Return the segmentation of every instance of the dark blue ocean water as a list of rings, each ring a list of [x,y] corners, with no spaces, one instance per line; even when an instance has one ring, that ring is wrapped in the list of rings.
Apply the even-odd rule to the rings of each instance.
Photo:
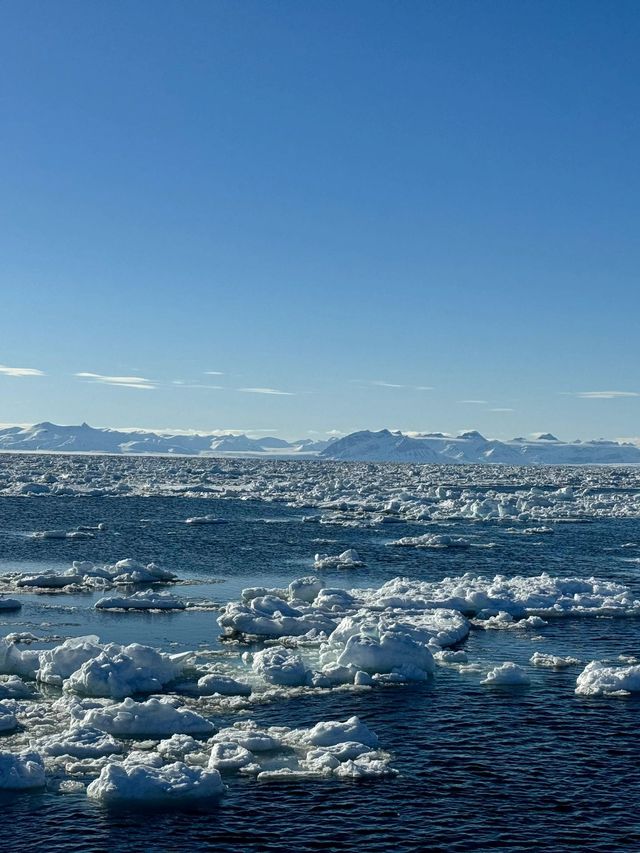
[[[80,796],[48,793],[4,795],[0,800],[7,851],[119,851],[174,850],[271,851],[293,850],[440,851],[502,850],[515,851],[640,851],[639,698],[587,699],[573,694],[580,667],[556,672],[531,668],[531,688],[486,688],[476,677],[440,667],[431,683],[354,693],[340,691],[255,707],[250,716],[267,725],[307,726],[322,720],[358,715],[378,734],[383,747],[393,753],[398,778],[361,782],[262,783],[231,777],[228,792],[218,805],[178,810],[108,810]],[[375,529],[352,529],[301,522],[303,512],[280,505],[245,501],[201,501],[182,498],[0,498],[0,570],[69,566],[73,558],[110,562],[126,557],[157,561],[195,583],[177,590],[184,597],[204,595],[222,601],[235,598],[244,585],[281,585],[312,570],[313,554],[355,547],[366,559],[366,568],[326,574],[332,585],[375,586],[398,575],[435,580],[469,571],[496,574],[596,575],[628,583],[640,598],[638,549],[620,547],[640,540],[640,520],[557,524],[553,536],[524,536],[506,532],[504,526],[469,522],[428,526],[428,531],[461,534],[478,546],[462,552],[389,548],[388,540],[425,531],[417,525],[390,525]],[[215,647],[218,633],[213,611],[146,615],[95,613],[92,595],[62,596],[27,596],[21,614],[0,616],[0,635],[19,629],[66,636],[97,632],[103,640],[138,641],[164,647]],[[533,651],[575,656],[585,661],[640,652],[640,619],[561,619],[534,631],[473,631],[465,646],[471,662],[494,663],[509,659],[526,665]],[[108,532],[88,541],[28,540],[28,531],[101,523],[109,524]],[[213,512],[229,520],[224,526],[184,526],[185,517]]]

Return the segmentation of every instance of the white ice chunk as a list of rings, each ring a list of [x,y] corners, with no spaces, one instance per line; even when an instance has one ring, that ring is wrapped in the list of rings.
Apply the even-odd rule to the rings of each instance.
[[[97,758],[101,756],[121,753],[124,749],[123,744],[96,728],[80,725],[74,725],[69,730],[51,736],[43,740],[39,745],[39,750],[45,755],[54,756],[67,755],[79,758]]]
[[[144,702],[137,702],[128,697],[120,704],[90,709],[82,716],[83,725],[93,727],[118,737],[165,736],[174,734],[209,735],[214,733],[215,727],[211,722],[193,711],[177,706],[176,701],[165,697],[158,699],[152,698]]]
[[[301,657],[283,646],[275,646],[256,653],[253,657],[252,669],[266,681],[271,684],[283,686],[302,686],[310,683],[311,674]]]
[[[576,693],[584,695],[610,695],[640,692],[640,665],[622,666],[608,666],[598,661],[591,661],[577,678]]]
[[[0,789],[11,790],[18,790],[40,788],[45,785],[45,769],[41,758],[36,752],[22,752],[17,754],[1,751],[0,756]]]
[[[355,715],[343,722],[337,721],[320,722],[308,731],[305,737],[306,742],[318,746],[333,746],[347,742],[351,743],[355,742],[370,747],[377,747],[379,738]]]
[[[219,771],[239,769],[253,762],[254,758],[253,754],[248,750],[236,742],[230,741],[214,743],[208,763],[209,769],[214,769]]]
[[[482,684],[493,685],[502,685],[525,686],[530,683],[529,676],[524,668],[512,662],[506,662],[489,671],[485,679],[481,681]]]
[[[326,585],[324,581],[316,577],[311,576],[296,579],[290,583],[288,589],[290,599],[295,599],[307,602],[312,603],[316,597]]]
[[[568,667],[574,665],[580,664],[580,660],[576,658],[568,656],[566,657],[557,656],[540,652],[535,652],[530,659],[530,663],[535,666],[559,669]]]
[[[186,603],[167,592],[158,593],[148,588],[148,590],[135,593],[130,596],[105,597],[98,600],[95,605],[95,609],[153,610],[168,610],[185,609]]]
[[[88,797],[108,802],[172,802],[220,797],[225,789],[220,776],[216,769],[206,770],[195,767],[190,767],[179,761],[162,767],[153,767],[145,765],[128,765],[110,764],[103,768],[99,777],[88,786],[87,793]]]
[[[334,556],[329,556],[325,554],[316,554],[314,560],[314,568],[321,570],[336,568],[353,568],[363,566],[364,562],[355,549],[348,549],[338,555]]]
[[[231,677],[214,673],[211,673],[200,678],[197,683],[198,692],[202,696],[207,696],[217,694],[228,696],[246,696],[251,694],[251,688],[249,684],[240,682]]]
[[[42,682],[59,686],[87,661],[98,656],[102,650],[98,637],[93,635],[83,637],[71,638],[54,648],[41,652],[39,660],[40,665],[37,674],[37,679]]]
[[[97,655],[86,661],[68,677],[64,684],[65,690],[89,696],[119,698],[136,694],[159,692],[163,687],[181,674],[190,654],[168,655],[149,647],[134,643],[127,646],[112,644],[106,645]]]

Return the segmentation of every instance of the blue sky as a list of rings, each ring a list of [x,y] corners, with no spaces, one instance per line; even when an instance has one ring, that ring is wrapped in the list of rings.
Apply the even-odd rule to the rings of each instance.
[[[472,427],[501,438],[549,429],[565,438],[640,436],[639,316],[640,134],[640,8],[636,2],[454,2],[352,0],[348,2],[144,1],[126,2],[8,0],[0,6],[0,149],[0,422],[88,421],[95,426],[263,430],[287,437],[379,427],[451,431]]]

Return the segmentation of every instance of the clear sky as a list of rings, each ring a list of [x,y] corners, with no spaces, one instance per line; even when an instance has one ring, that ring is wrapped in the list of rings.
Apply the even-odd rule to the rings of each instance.
[[[501,439],[547,429],[566,439],[640,436],[640,3],[545,0],[400,0],[126,0],[3,0],[0,17],[0,422],[90,422],[93,426],[263,430],[290,438],[363,428],[452,431],[471,427]]]

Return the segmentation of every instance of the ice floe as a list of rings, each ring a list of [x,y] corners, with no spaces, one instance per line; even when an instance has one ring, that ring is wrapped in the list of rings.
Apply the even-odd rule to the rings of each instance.
[[[82,724],[119,737],[131,738],[140,737],[150,737],[177,734],[204,735],[212,734],[215,730],[213,723],[191,710],[180,706],[176,699],[168,697],[160,697],[141,702],[128,698],[119,704],[89,709],[78,718]]]
[[[0,789],[9,790],[21,790],[42,788],[45,784],[45,769],[41,758],[37,753],[28,751],[15,754],[3,751],[0,754]]]
[[[99,777],[88,786],[87,793],[89,797],[108,803],[160,802],[167,800],[172,803],[176,801],[216,798],[223,794],[224,786],[219,773],[215,769],[207,770],[188,766],[181,762],[177,762],[161,767],[153,767],[142,765],[129,765],[125,763],[121,765],[109,764],[102,769]]]
[[[286,686],[298,686],[310,683],[311,674],[300,656],[288,649],[276,646],[265,649],[253,655],[252,666],[253,670],[267,682],[271,684]]]
[[[314,560],[314,568],[317,570],[323,570],[335,568],[342,569],[354,568],[363,566],[364,562],[356,550],[351,548],[335,556],[329,556],[325,554],[316,554]]]
[[[53,590],[75,592],[80,590],[107,589],[114,587],[137,585],[153,585],[173,583],[178,579],[176,574],[153,563],[145,564],[133,559],[127,558],[112,564],[99,565],[88,561],[74,561],[71,567],[63,572],[47,571],[39,573],[25,573],[13,572],[1,576],[0,580],[11,588],[24,591],[31,590]]]
[[[167,592],[157,592],[150,589],[135,593],[130,596],[114,597],[105,597],[98,600],[94,605],[96,609],[149,610],[181,610],[186,608],[185,602]]]
[[[392,546],[397,546],[445,549],[443,548],[462,549],[467,549],[470,545],[469,541],[460,537],[455,537],[445,534],[423,534],[423,535],[412,537],[405,537],[389,543]]]
[[[630,693],[640,692],[640,665],[622,666],[611,666],[598,661],[591,661],[585,668],[582,673],[578,676],[575,693],[588,696],[609,695],[624,695]]]
[[[226,519],[218,517],[214,515],[208,514],[209,515],[191,517],[186,519],[185,523],[191,525],[204,525],[223,524],[228,523]]]
[[[529,676],[524,668],[512,662],[505,662],[489,671],[481,683],[488,685],[495,685],[500,686],[504,685],[513,686],[526,686],[530,684],[530,680]]]
[[[530,663],[535,666],[556,669],[561,669],[582,663],[579,659],[569,656],[564,657],[540,652],[535,652],[530,659]]]

